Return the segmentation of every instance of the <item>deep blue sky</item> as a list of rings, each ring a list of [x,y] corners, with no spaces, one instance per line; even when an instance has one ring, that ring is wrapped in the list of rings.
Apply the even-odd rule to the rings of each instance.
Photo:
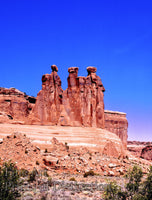
[[[67,85],[68,67],[75,66],[79,66],[79,75],[87,76],[86,66],[94,66],[98,68],[97,73],[101,78],[106,90],[105,95],[105,109],[126,112],[129,123],[128,135],[130,140],[152,141],[152,44],[152,3],[150,0],[138,1],[131,0],[125,1],[110,0],[90,1],[75,1],[27,0],[8,0],[0,2],[0,87],[14,87],[31,95],[36,96],[41,87],[41,76],[46,73],[51,73],[50,65],[55,64],[58,66],[63,89],[66,89]]]

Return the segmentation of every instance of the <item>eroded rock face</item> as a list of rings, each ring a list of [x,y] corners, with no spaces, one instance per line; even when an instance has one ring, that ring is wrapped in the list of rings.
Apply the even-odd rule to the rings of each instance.
[[[68,79],[68,86],[67,90],[63,91],[61,87],[61,82],[60,78],[57,73],[58,69],[56,65],[51,66],[52,70],[52,74],[46,74],[42,76],[42,90],[38,94],[36,104],[33,110],[33,115],[30,119],[34,119],[32,123],[35,122],[39,122],[42,124],[61,125],[76,126],[80,126],[97,127],[104,128],[104,108],[103,93],[105,89],[102,84],[101,80],[96,74],[96,67],[88,67],[87,69],[88,73],[88,77],[78,77],[78,67],[70,67],[68,70],[69,74]]]
[[[38,93],[36,103],[34,108],[30,117],[30,122],[32,119],[32,123],[39,122],[42,124],[48,124],[55,125],[59,122],[58,121],[61,111],[62,99],[62,95],[63,91],[61,87],[61,82],[60,78],[57,73],[58,69],[56,65],[53,65],[51,66],[52,72],[51,74],[46,74],[42,76],[42,90]]]
[[[143,158],[147,160],[152,160],[152,146],[146,146],[146,147],[142,149],[141,156],[141,158]]]
[[[69,125],[75,126],[79,126],[94,127],[104,128],[104,108],[103,93],[105,90],[102,83],[100,78],[96,74],[97,69],[94,67],[88,67],[87,69],[88,73],[88,77],[78,77],[78,68],[76,67],[72,67],[68,69],[69,74],[68,79],[68,87],[66,91],[64,93],[64,102],[63,100],[64,109],[65,110],[70,119]],[[65,125],[64,122],[67,123],[67,120],[64,120],[64,117],[62,115],[62,125]],[[61,123],[61,119],[60,118],[59,123]]]
[[[126,149],[127,147],[127,140],[128,136],[127,132],[128,126],[128,122],[126,118],[126,113],[110,111],[105,110],[105,129],[109,131],[114,133],[119,136],[119,137],[122,141],[125,147]]]
[[[9,118],[10,120],[14,120],[25,121],[27,117],[30,113],[32,109],[35,102],[35,98],[33,97],[31,97],[20,91],[14,88],[8,88],[10,89],[4,88],[0,88],[0,112],[3,113],[3,119],[1,114],[0,122],[9,122]]]
[[[140,157],[147,160],[152,160],[152,142],[148,142],[132,141],[127,141],[127,150],[131,152],[131,154],[132,154],[139,158]]]

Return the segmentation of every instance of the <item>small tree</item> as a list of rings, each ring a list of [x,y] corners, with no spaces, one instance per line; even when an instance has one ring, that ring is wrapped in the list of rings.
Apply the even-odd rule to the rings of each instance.
[[[126,188],[129,193],[129,196],[131,196],[136,193],[138,193],[140,184],[141,184],[141,180],[143,176],[143,173],[141,168],[137,166],[134,166],[132,170],[127,173],[126,177],[129,178],[129,182],[127,184]]]
[[[19,173],[16,167],[15,168],[15,164],[11,163],[11,161],[7,162],[9,163],[4,163],[2,167],[0,167],[0,199],[7,200],[15,200],[16,198],[19,194],[17,188],[17,187],[19,184]]]
[[[131,171],[130,169],[126,176],[128,178],[128,182],[124,190],[120,189],[122,188],[115,183],[117,182],[110,182],[105,189],[105,194],[104,192],[105,198],[107,200],[129,200],[148,200],[150,199],[145,199],[142,193],[141,192],[141,181],[143,174],[142,169],[140,167],[136,166],[135,165]]]
[[[145,198],[145,200],[147,200],[152,199],[152,166],[150,166],[150,170],[147,176],[146,180],[143,185],[144,185],[143,188],[143,189],[142,193]]]
[[[117,185],[115,181],[114,181],[112,182],[111,182],[106,186],[104,194],[105,200],[126,200],[126,193],[122,191],[120,186]]]

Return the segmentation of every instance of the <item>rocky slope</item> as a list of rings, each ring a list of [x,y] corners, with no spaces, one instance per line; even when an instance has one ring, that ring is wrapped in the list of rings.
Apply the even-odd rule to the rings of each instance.
[[[92,170],[96,173],[101,175],[112,176],[120,176],[125,173],[128,168],[133,164],[138,163],[146,173],[150,164],[151,163],[142,159],[138,159],[134,157],[130,154],[125,152],[122,146],[121,141],[115,134],[99,129],[87,128],[83,128],[79,127],[74,133],[74,127],[65,127],[61,128],[53,126],[40,126],[24,125],[4,124],[0,124],[0,134],[1,138],[0,149],[0,153],[1,161],[3,162],[11,160],[16,163],[17,167],[21,169],[22,168],[30,170],[34,167],[38,169],[47,169],[50,174],[54,173],[83,174],[88,171]],[[97,132],[95,138],[93,131]]]

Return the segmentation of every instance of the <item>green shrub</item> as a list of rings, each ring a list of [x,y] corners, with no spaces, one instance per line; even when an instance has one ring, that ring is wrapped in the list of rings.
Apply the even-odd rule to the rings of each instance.
[[[132,170],[129,170],[129,171],[126,176],[129,180],[129,182],[127,184],[126,188],[129,193],[130,191],[130,195],[137,193],[139,191],[139,187],[141,182],[142,176],[143,178],[143,173],[141,168],[137,166],[134,166]]]
[[[51,188],[52,184],[52,178],[50,177],[48,177],[48,184]]]
[[[152,199],[152,166],[150,166],[150,169],[145,182],[143,184],[142,192],[143,196],[147,197],[145,199],[147,200]]]
[[[0,167],[0,199],[5,200],[15,200],[16,198],[19,194],[17,187],[19,186],[19,173],[16,167],[15,168],[15,164],[11,163],[11,161],[7,162],[9,163],[4,163],[2,167]]]
[[[33,171],[30,172],[29,175],[28,181],[31,182],[36,181],[36,177],[38,174],[38,170],[37,172],[36,168],[34,168]]]
[[[24,169],[20,169],[19,171],[19,175],[22,177],[24,177],[28,176],[29,172],[28,170]]]
[[[42,175],[46,176],[44,177],[49,177],[49,175],[46,169],[44,170]]]
[[[116,184],[116,182],[110,182],[106,187],[104,193],[105,200],[124,200],[126,199],[126,195],[123,191],[122,193],[121,187]]]
[[[113,199],[120,200],[151,200],[152,198],[152,165],[145,181],[142,182],[143,173],[141,168],[135,165],[131,171],[130,169],[126,176],[128,178],[128,182],[124,190],[122,190],[120,186],[116,185],[116,183],[114,182],[109,183],[105,189],[104,196],[106,200],[111,200],[109,199],[115,200]]]

